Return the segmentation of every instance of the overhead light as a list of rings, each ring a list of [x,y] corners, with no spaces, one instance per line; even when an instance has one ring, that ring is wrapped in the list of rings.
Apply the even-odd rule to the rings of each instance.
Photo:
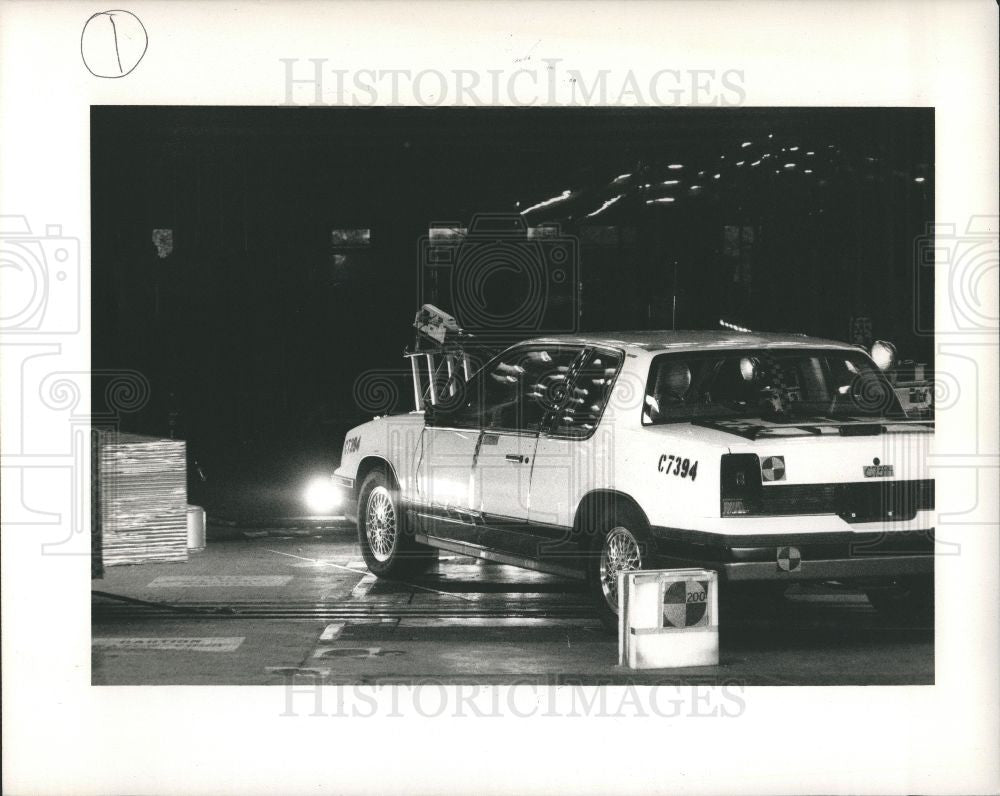
[[[809,169],[804,169],[804,172],[802,173],[808,174],[812,174],[813,172],[813,170]]]
[[[814,156],[816,152],[812,151],[807,151],[806,154],[808,156]]]
[[[926,180],[925,179],[924,177],[916,177],[915,179],[914,177],[914,182],[918,183],[922,183]]]
[[[720,179],[721,175],[720,173],[715,173],[717,174],[713,175],[713,179],[717,179],[716,180]]]
[[[704,176],[705,172],[703,171],[699,171],[698,174],[698,176]]]
[[[751,146],[753,142],[749,141],[746,141],[741,144],[741,148],[745,148]]]
[[[683,164],[669,164],[668,167],[671,170],[679,170],[684,168]]]
[[[619,175],[612,181],[617,182],[626,179],[631,176],[631,173],[625,173],[620,175]]]
[[[679,180],[667,180],[660,183],[663,185],[677,185],[679,182]]]
[[[748,333],[752,331],[745,327],[740,326],[726,321],[722,319],[719,319],[718,322],[721,327],[735,331]]]
[[[736,163],[736,166],[740,167],[744,165],[745,163],[745,161],[741,160]]]
[[[769,139],[773,139],[773,133],[768,134],[768,136]]]
[[[793,162],[788,163],[784,164],[784,168],[787,169],[792,169],[796,168],[796,164]]]
[[[760,165],[761,161],[762,160],[758,160],[753,162],[750,165],[754,167]]]
[[[647,200],[646,204],[672,203],[676,200],[672,197],[662,197],[657,199]]]
[[[614,204],[621,199],[625,195],[621,194],[616,196],[609,200],[606,200],[601,207],[594,211],[588,214],[587,217],[592,217],[602,212]]]
[[[794,146],[789,148],[789,151],[798,151],[799,147],[798,146]]]
[[[542,201],[537,204],[527,208],[521,212],[522,215],[532,211],[564,200],[571,195],[571,190],[565,190],[558,196]]]

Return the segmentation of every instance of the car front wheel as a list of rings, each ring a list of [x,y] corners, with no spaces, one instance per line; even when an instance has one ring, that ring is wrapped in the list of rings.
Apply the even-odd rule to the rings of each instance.
[[[378,577],[391,579],[413,574],[422,570],[436,557],[436,550],[414,542],[406,526],[404,517],[399,504],[398,491],[382,469],[376,469],[367,475],[361,486],[358,503],[358,538],[364,560],[369,570]]]
[[[643,549],[634,532],[635,525],[622,516],[615,521],[605,523],[595,536],[593,550],[588,562],[587,578],[589,591],[603,625],[610,630],[617,630],[619,609],[618,598],[618,580],[621,573],[641,569],[643,565]]]

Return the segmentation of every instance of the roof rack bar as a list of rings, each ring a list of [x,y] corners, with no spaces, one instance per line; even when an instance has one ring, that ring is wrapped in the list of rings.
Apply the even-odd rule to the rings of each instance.
[[[437,399],[435,381],[435,377],[436,373],[435,368],[434,357],[432,353],[427,353],[426,356],[429,378],[429,383],[428,387],[430,403],[433,405],[437,403]]]
[[[409,356],[412,374],[415,406],[417,411],[424,409],[421,382],[419,369],[416,356]]]

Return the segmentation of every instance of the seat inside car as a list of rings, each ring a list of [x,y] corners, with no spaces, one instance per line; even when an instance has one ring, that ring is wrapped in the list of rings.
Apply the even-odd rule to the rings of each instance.
[[[683,360],[670,358],[664,361],[659,366],[655,375],[652,392],[646,398],[646,417],[649,422],[655,422],[669,413],[668,407],[683,404],[691,387],[692,381],[692,373],[689,364]]]

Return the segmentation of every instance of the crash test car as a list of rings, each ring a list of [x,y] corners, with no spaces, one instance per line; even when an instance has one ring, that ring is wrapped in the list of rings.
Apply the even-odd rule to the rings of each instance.
[[[880,367],[864,349],[847,343],[792,334],[721,331],[645,331],[536,338],[505,349],[465,379],[458,375],[417,411],[377,418],[348,431],[335,480],[349,492],[365,563],[381,578],[404,578],[427,564],[441,549],[512,565],[584,579],[605,623],[616,621],[618,573],[639,568],[701,567],[718,571],[720,584],[757,583],[780,589],[804,580],[860,584],[876,607],[892,611],[923,610],[933,601],[933,483],[925,465],[933,438],[933,420],[908,418]]]

